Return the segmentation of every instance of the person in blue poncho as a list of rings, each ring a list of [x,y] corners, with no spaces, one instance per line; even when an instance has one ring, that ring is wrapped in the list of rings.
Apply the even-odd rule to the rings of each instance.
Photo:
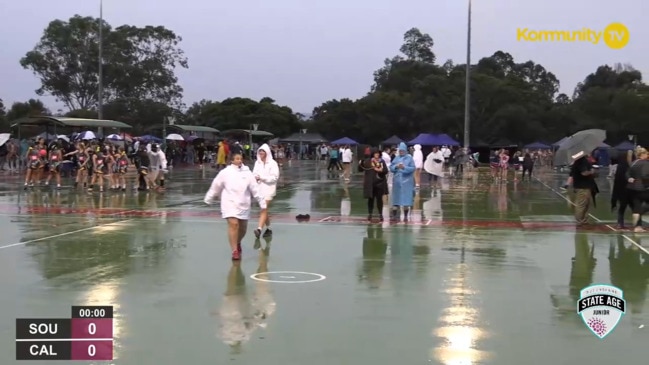
[[[406,144],[402,142],[398,147],[398,153],[392,161],[389,168],[393,175],[393,183],[391,196],[392,202],[391,201],[392,208],[390,216],[390,221],[398,221],[400,217],[400,208],[403,208],[404,217],[404,221],[408,221],[409,208],[413,206],[415,183],[414,178],[415,164],[412,156],[408,153]]]

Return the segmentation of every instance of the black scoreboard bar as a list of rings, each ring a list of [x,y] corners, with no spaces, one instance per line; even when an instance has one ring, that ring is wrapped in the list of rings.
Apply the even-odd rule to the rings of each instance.
[[[113,318],[113,306],[72,306],[71,318]]]
[[[72,306],[72,318],[38,318],[16,319],[16,360],[72,360],[99,361],[112,360],[113,346],[113,308],[109,306]]]

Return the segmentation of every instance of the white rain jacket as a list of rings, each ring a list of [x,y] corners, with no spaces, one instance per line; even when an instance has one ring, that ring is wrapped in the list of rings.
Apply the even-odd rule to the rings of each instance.
[[[443,169],[444,157],[442,152],[438,150],[437,152],[432,152],[427,156],[424,167],[425,171],[433,175],[440,177],[444,177]]]
[[[236,218],[242,220],[248,220],[250,217],[250,212],[252,203],[251,198],[255,198],[258,202],[261,209],[266,209],[266,203],[265,199],[259,192],[258,185],[252,173],[248,167],[244,165],[240,167],[234,165],[230,165],[217,174],[204,198],[205,204],[211,204],[214,199],[220,196],[221,204],[221,212],[223,218]]]
[[[159,170],[157,169],[167,170],[167,162],[165,153],[159,149],[155,152],[152,152],[151,148],[151,144],[147,144],[146,149],[150,159],[150,163],[149,168],[153,170]]]
[[[418,144],[417,143],[414,147],[413,160],[414,160],[415,168],[419,169],[423,168],[424,161],[423,156],[422,150],[421,152],[422,146]]]
[[[270,148],[267,144],[263,144],[258,150],[262,150],[266,152],[266,162],[262,161],[258,152],[256,162],[255,162],[252,174],[255,176],[259,176],[260,180],[258,185],[259,193],[265,197],[268,200],[275,196],[277,183],[280,173],[278,164],[273,158]]]

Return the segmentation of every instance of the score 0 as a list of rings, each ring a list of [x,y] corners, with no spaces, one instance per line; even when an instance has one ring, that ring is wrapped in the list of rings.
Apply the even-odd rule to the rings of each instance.
[[[81,306],[83,307],[72,307],[71,332],[72,347],[71,354],[73,360],[111,360],[113,355],[113,307]]]

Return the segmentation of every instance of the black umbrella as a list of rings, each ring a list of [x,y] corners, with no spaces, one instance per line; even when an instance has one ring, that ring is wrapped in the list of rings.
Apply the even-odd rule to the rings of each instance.
[[[590,153],[602,145],[602,144],[606,138],[606,131],[598,129],[591,129],[578,132],[571,136],[560,144],[559,149],[555,152],[554,163],[555,166],[564,166],[571,165],[576,160]]]

